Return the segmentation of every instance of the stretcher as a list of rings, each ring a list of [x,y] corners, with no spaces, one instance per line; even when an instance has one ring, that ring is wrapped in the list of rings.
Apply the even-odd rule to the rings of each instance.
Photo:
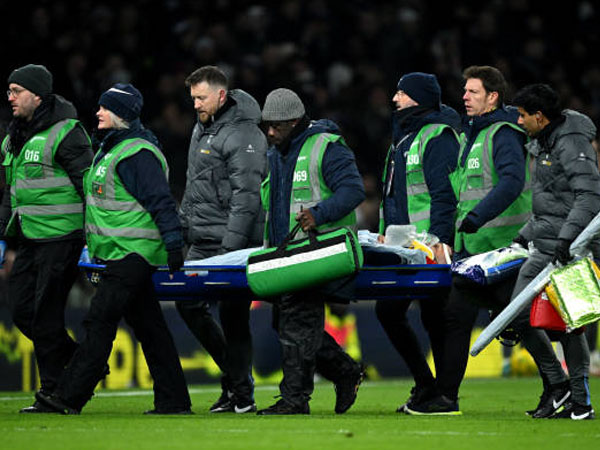
[[[203,299],[208,300],[247,299],[258,300],[247,285],[245,266],[217,266],[185,265],[182,271],[176,273],[171,277],[166,267],[159,268],[152,277],[159,300],[168,301],[179,301]],[[369,300],[403,298],[428,298],[437,294],[441,290],[449,287],[451,283],[450,265],[429,264],[427,265],[409,265],[365,266],[359,271],[356,281],[355,298],[359,300]],[[79,266],[84,269],[92,283],[97,281],[105,267],[104,265],[80,261]]]

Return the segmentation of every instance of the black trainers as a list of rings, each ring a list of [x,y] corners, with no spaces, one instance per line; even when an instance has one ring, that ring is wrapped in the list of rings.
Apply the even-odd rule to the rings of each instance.
[[[567,402],[554,413],[550,418],[553,419],[560,419],[583,420],[591,420],[595,418],[595,412],[591,405],[583,405],[573,402]]]
[[[310,409],[308,403],[307,403],[302,406],[297,406],[289,403],[282,398],[273,405],[265,409],[257,411],[257,415],[285,415],[306,414],[310,414]]]
[[[257,407],[255,403],[253,401],[249,402],[242,402],[236,401],[233,407],[233,411],[237,414],[240,414],[253,413],[257,411]]]
[[[419,403],[414,403],[408,404],[405,408],[405,413],[412,415],[451,415],[455,416],[463,413],[459,410],[458,401],[453,401],[443,395],[437,395],[430,399]]]
[[[195,414],[189,408],[177,409],[165,409],[155,408],[155,409],[144,411],[143,415],[190,415]]]
[[[80,410],[72,407],[68,405],[59,397],[55,395],[51,394],[46,394],[38,390],[35,395],[37,401],[41,403],[50,410],[46,411],[38,411],[41,412],[45,412],[50,413],[57,412],[64,415],[80,415]]]
[[[357,397],[357,393],[360,385],[364,379],[365,375],[364,369],[361,365],[357,372],[343,379],[334,385],[336,396],[335,412],[338,414],[343,414],[353,405]]]
[[[45,405],[39,401],[35,401],[33,405],[20,409],[19,413],[57,413],[59,412],[50,407]]]
[[[210,407],[209,412],[211,413],[215,413],[234,412],[234,405],[232,401],[233,393],[226,390],[223,390],[218,400]]]
[[[402,413],[406,413],[406,407],[410,405],[417,405],[438,395],[439,395],[437,389],[433,386],[413,386],[410,391],[410,395],[406,402],[398,407],[395,412]]]
[[[545,391],[540,398],[539,404],[535,411],[531,412],[530,415],[533,418],[546,418],[552,416],[567,400],[570,397],[571,393],[568,381],[556,385],[552,385],[547,389]]]

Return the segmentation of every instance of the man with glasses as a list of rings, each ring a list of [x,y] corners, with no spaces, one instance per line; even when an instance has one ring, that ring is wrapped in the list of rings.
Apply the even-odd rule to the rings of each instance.
[[[77,117],[75,107],[62,97],[52,93],[53,75],[42,65],[29,64],[13,71],[8,78],[8,100],[12,109],[13,117],[1,147],[3,165],[6,176],[6,186],[0,208],[0,235],[13,238],[18,250],[8,281],[8,296],[15,325],[26,336],[32,340],[40,377],[42,392],[49,393],[54,390],[58,378],[78,346],[65,331],[64,312],[68,294],[78,275],[77,263],[84,243],[82,174],[89,166],[93,157],[89,137]],[[47,412],[47,408],[36,401],[33,405],[22,409],[23,413]]]

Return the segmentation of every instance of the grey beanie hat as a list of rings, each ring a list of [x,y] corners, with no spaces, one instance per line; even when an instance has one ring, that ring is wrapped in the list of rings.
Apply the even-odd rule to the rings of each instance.
[[[301,100],[297,94],[291,90],[284,88],[278,88],[268,94],[265,101],[262,113],[262,117],[263,121],[276,122],[297,119],[303,117],[305,113],[305,109]]]

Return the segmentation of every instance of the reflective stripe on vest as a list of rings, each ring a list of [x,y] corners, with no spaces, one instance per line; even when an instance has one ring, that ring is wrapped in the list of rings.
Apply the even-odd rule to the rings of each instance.
[[[159,161],[166,177],[168,173],[168,167],[163,154],[152,144],[146,140],[137,138],[123,141],[103,155],[101,159],[94,161],[90,170],[86,175],[85,183],[86,199],[86,232],[90,255],[105,260],[118,260],[132,253],[137,253],[153,265],[166,264],[166,250],[157,226],[150,214],[126,189],[118,176],[117,169],[118,163],[142,150],[151,151]]]
[[[309,137],[304,143],[299,153],[294,171],[290,203],[290,221],[289,230],[293,229],[297,223],[295,219],[296,214],[303,209],[308,209],[316,205],[323,200],[330,197],[334,194],[325,183],[323,178],[321,169],[323,157],[329,143],[340,141],[345,145],[342,136],[329,133],[319,133]],[[354,210],[350,214],[337,221],[320,225],[316,229],[323,231],[342,226],[349,226],[356,232],[356,220]],[[305,236],[304,232],[300,231],[295,236],[299,238]],[[308,159],[308,173],[306,173],[306,163]]]
[[[31,137],[23,146],[17,155],[8,152],[9,136],[3,141],[2,152],[5,156],[3,164],[7,172],[7,181],[10,185],[12,215],[7,228],[7,235],[14,235],[17,216],[20,221],[20,227],[25,237],[32,239],[46,239],[64,236],[83,228],[83,202],[65,170],[54,161],[55,153],[65,137],[80,123],[74,119],[64,119]]]
[[[346,146],[345,142],[341,136],[329,133],[319,133],[308,137],[303,144],[298,156],[294,170],[290,200],[289,230],[293,229],[296,224],[295,216],[302,209],[309,209],[334,194],[327,186],[322,178],[321,167],[323,156],[329,143],[340,141]],[[265,245],[267,245],[268,237],[271,179],[270,173],[261,185],[261,200],[263,207],[267,212],[264,235]],[[317,230],[323,231],[342,226],[347,226],[356,231],[356,217],[353,210],[350,214],[337,221],[320,225]],[[300,230],[295,236],[299,238],[307,235]]]
[[[417,232],[428,231],[430,224],[430,215],[431,199],[423,170],[423,160],[425,150],[431,139],[440,136],[445,129],[453,130],[449,125],[443,124],[432,124],[423,126],[411,144],[407,155],[406,172],[407,206],[410,224],[415,224]]]
[[[523,133],[522,129],[516,125],[508,122],[496,122],[480,132],[470,149],[464,166],[460,166],[466,146],[466,139],[463,135],[459,157],[459,165],[455,182],[459,182],[456,229],[458,229],[466,216],[496,186],[498,179],[492,159],[493,151],[493,139],[496,132],[503,126],[509,126],[518,132]],[[524,189],[516,200],[498,216],[486,223],[475,233],[468,234],[456,231],[455,238],[455,251],[462,251],[463,243],[468,252],[472,254],[481,253],[508,245],[531,215],[531,186],[527,156],[525,164],[526,178]]]
[[[430,140],[442,134],[445,129],[451,129],[458,141],[456,133],[449,125],[443,124],[430,124],[421,128],[413,140],[407,153],[406,160],[406,179],[407,207],[410,224],[414,224],[419,232],[428,230],[430,225],[430,209],[431,201],[423,170],[423,160],[425,150]],[[379,233],[384,235],[386,227],[382,199],[379,210]],[[385,184],[387,180],[387,173],[389,161],[393,146],[390,146],[386,159],[382,179],[385,191]],[[409,135],[402,139],[398,145]]]

